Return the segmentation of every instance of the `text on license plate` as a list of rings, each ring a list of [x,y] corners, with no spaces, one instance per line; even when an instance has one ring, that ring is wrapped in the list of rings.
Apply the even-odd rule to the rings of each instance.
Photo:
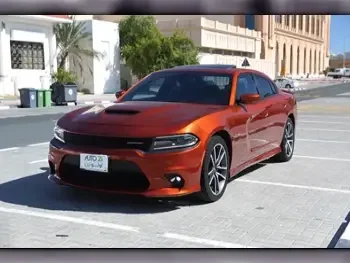
[[[106,155],[83,154],[82,154],[80,154],[80,169],[88,170],[91,171],[104,172],[108,172],[108,156]]]

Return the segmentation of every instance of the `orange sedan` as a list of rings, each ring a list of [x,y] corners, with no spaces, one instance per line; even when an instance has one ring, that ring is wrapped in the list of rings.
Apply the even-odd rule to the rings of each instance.
[[[195,193],[206,202],[214,202],[220,199],[225,191],[229,178],[252,165],[272,157],[279,161],[288,162],[293,156],[295,137],[296,109],[296,99],[293,94],[278,89],[269,77],[260,72],[228,65],[195,65],[177,67],[152,73],[124,93],[120,92],[116,93],[117,101],[107,106],[90,106],[70,112],[59,119],[54,129],[54,137],[51,141],[49,153],[50,179],[60,184],[87,189],[114,193],[137,194],[152,197],[173,197]]]

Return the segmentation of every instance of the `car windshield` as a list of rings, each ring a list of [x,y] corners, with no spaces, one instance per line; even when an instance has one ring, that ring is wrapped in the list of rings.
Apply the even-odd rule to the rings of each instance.
[[[228,105],[231,93],[232,79],[232,74],[227,74],[196,71],[164,71],[162,72],[157,72],[152,74],[142,81],[122,98],[121,102],[132,101],[144,101],[167,102],[189,103],[196,104]]]

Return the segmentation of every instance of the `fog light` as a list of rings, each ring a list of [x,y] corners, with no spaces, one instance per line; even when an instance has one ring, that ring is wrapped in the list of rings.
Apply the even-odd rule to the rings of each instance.
[[[183,187],[185,182],[184,183],[184,179],[180,176],[176,174],[169,174],[165,175],[165,176],[170,183],[172,187],[177,188],[181,188]]]

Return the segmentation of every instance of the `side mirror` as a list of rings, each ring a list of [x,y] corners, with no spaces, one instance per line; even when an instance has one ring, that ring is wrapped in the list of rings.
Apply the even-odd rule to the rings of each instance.
[[[260,95],[258,94],[245,94],[240,97],[240,102],[244,104],[252,104],[260,100]]]
[[[115,96],[117,99],[120,98],[124,93],[125,95],[125,91],[123,90],[119,90],[121,91],[117,91],[115,94]]]

